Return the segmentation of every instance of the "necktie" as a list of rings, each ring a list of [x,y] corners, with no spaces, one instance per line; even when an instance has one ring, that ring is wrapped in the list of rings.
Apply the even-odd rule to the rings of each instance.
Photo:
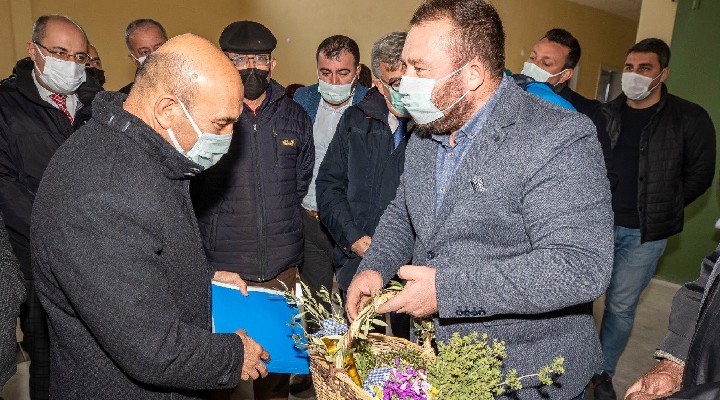
[[[398,118],[398,126],[393,134],[393,142],[394,146],[393,149],[396,149],[402,141],[405,136],[407,132],[407,124],[409,120],[408,118]]]
[[[67,108],[66,104],[66,100],[67,96],[53,93],[51,93],[49,97],[57,104],[59,109],[67,116],[71,124],[73,123],[73,117],[72,115]]]

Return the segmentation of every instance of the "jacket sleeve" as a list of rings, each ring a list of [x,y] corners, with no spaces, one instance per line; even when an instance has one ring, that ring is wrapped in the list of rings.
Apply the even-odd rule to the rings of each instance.
[[[436,282],[439,314],[441,318],[455,318],[457,308],[481,308],[486,316],[522,314],[537,314],[555,311],[592,301],[603,293],[610,282],[613,250],[612,215],[609,188],[595,131],[587,117],[578,113],[564,114],[569,117],[560,120],[546,132],[526,157],[528,166],[518,192],[518,207],[527,241],[527,250],[518,254],[489,260],[494,265],[478,268],[478,260],[458,254],[448,258],[436,258],[431,261],[437,269]],[[562,134],[562,141],[555,132],[577,132],[572,135]]]
[[[715,130],[712,122],[706,111],[701,108],[697,112],[685,117],[683,123],[684,132],[683,185],[683,193],[685,205],[689,204],[699,197],[711,186],[715,170],[716,145]]]
[[[349,180],[348,175],[348,148],[351,125],[348,111],[346,112],[338,123],[336,132],[328,148],[316,178],[317,201],[320,215],[322,221],[338,245],[348,257],[354,257],[354,253],[350,249],[353,243],[366,234],[361,228],[357,226],[353,218],[347,196]]]
[[[374,235],[372,244],[367,251],[358,268],[357,273],[366,270],[373,270],[380,273],[385,283],[389,282],[395,275],[400,266],[407,264],[408,260],[412,259],[415,242],[415,235],[406,203],[405,179],[406,175],[402,173],[395,197],[386,208],[381,217]],[[412,158],[413,148],[419,140],[416,134],[410,137],[406,150],[405,168],[407,172],[408,161]]]
[[[615,169],[612,152],[610,138],[607,129],[607,122],[605,117],[603,114],[601,104],[598,104],[597,106],[588,116],[594,124],[597,131],[597,138],[601,145],[604,160],[607,173],[607,177],[610,185],[611,191],[614,191],[618,183],[618,177]]]
[[[20,306],[25,297],[25,290],[23,278],[18,267],[18,263],[11,249],[4,223],[0,215],[0,339],[0,388],[14,374],[16,367],[16,337],[15,324],[20,310]]]
[[[80,198],[71,209],[65,210],[55,217],[54,231],[33,234],[34,270],[40,298],[49,315],[61,304],[69,303],[73,314],[83,323],[106,353],[124,372],[137,381],[156,386],[184,389],[210,389],[235,386],[239,382],[243,356],[243,346],[240,337],[234,334],[215,334],[184,322],[166,280],[162,257],[163,248],[154,231],[151,217],[144,217],[137,211],[143,208],[116,195],[99,193]],[[198,264],[198,268],[210,268]]]
[[[300,204],[307,193],[310,183],[311,183],[315,160],[315,154],[313,134],[313,126],[308,115],[304,112],[300,111],[298,114],[300,126],[299,132],[300,134],[300,148],[296,163],[297,179],[297,190]]]
[[[0,127],[0,210],[3,214],[11,245],[20,264],[21,270],[27,279],[31,279],[30,260],[30,220],[34,194],[20,180],[19,169],[15,161],[4,132]]]
[[[710,382],[700,385],[682,390],[666,398],[668,400],[716,400],[720,398],[720,382]]]
[[[694,333],[705,288],[712,275],[718,272],[718,259],[720,255],[720,245],[714,252],[705,257],[701,264],[700,274],[697,280],[686,284],[678,290],[673,299],[669,320],[668,333],[658,348],[655,356],[659,358],[674,358],[680,361],[685,362]]]

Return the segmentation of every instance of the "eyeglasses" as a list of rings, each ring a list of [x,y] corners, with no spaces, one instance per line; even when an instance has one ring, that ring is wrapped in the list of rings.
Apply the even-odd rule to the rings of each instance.
[[[66,50],[52,50],[33,40],[33,43],[45,50],[49,53],[52,57],[64,60],[70,60],[79,63],[84,64],[88,63],[91,58],[87,53],[83,53],[81,52],[73,54],[68,53]]]
[[[88,56],[88,60],[87,61],[86,66],[90,67],[97,68],[99,69],[101,65],[101,60],[98,56],[98,58],[93,58],[92,56]]]
[[[271,55],[267,54],[251,55],[231,55],[226,53],[226,54],[235,67],[243,68],[249,65],[251,60],[254,61],[254,64],[260,66],[269,66],[271,59]]]
[[[380,80],[381,83],[388,88],[396,92],[398,92],[402,77],[392,78],[389,82],[386,82],[381,79]]]

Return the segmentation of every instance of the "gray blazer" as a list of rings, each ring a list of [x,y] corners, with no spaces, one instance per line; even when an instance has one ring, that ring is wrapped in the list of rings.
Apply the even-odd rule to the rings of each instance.
[[[565,357],[566,373],[558,381],[560,385],[539,389],[554,399],[570,399],[580,394],[601,360],[601,353],[589,303],[602,294],[610,281],[613,252],[613,221],[610,192],[601,149],[592,122],[582,114],[562,109],[526,93],[515,85],[505,85],[498,102],[459,166],[446,193],[438,218],[434,216],[437,142],[427,137],[413,136],[407,148],[405,169],[395,199],[386,210],[359,270],[376,269],[387,282],[411,255],[414,265],[427,265],[437,268],[436,285],[439,313],[436,322],[438,340],[447,340],[454,331],[464,335],[475,331],[506,342],[508,354],[504,367],[517,369],[520,376],[534,372],[560,354]],[[542,398],[537,389],[529,388],[518,393],[521,399]],[[526,387],[537,382],[524,381]]]

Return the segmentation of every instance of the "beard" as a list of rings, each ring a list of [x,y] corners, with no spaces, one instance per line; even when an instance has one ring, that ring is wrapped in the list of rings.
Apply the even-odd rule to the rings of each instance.
[[[451,105],[453,106],[443,112],[444,116],[436,120],[426,124],[419,124],[419,127],[424,131],[430,134],[449,134],[458,130],[472,117],[472,105],[467,96],[459,100],[464,94],[461,83],[461,76],[455,76],[450,79],[437,91],[435,103],[439,109],[445,109]],[[457,100],[457,104],[452,105]]]

